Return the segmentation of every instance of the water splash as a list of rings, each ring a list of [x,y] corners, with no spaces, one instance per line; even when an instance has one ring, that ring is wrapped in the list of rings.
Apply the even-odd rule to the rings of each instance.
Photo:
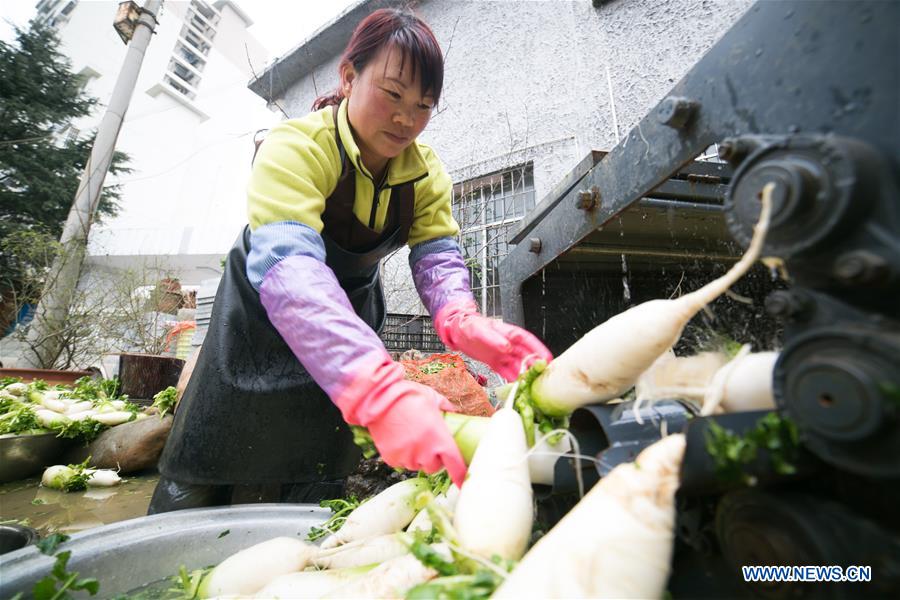
[[[628,282],[628,268],[625,253],[621,254],[622,263],[622,273],[623,295],[623,299],[626,305],[629,305],[631,302],[631,293],[630,288]]]

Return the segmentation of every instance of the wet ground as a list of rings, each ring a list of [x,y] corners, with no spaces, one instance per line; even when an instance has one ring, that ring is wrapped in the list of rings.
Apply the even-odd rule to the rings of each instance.
[[[55,532],[73,533],[100,526],[145,515],[154,489],[159,478],[159,473],[151,472],[144,474],[124,477],[121,485],[110,488],[91,488],[85,491],[68,493],[41,487],[39,477],[0,485],[0,523],[16,523],[34,528],[43,536]]]

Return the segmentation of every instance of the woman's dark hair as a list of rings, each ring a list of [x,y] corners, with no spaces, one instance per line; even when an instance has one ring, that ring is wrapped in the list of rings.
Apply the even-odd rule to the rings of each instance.
[[[439,100],[442,88],[444,67],[441,49],[431,29],[420,19],[408,10],[390,9],[379,9],[367,16],[356,28],[341,58],[340,65],[350,63],[359,74],[383,47],[393,46],[402,52],[401,69],[410,60],[414,77],[417,70],[421,75],[422,94],[429,93],[433,96],[435,106]],[[335,91],[318,97],[313,104],[313,111],[327,106],[339,104],[344,98],[340,85]]]

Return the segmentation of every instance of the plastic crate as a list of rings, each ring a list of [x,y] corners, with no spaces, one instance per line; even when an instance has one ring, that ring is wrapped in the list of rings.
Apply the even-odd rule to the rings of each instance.
[[[385,324],[380,336],[388,351],[402,352],[411,349],[415,349],[425,353],[443,352],[447,351],[434,329],[430,318],[416,315],[394,314],[387,314]]]

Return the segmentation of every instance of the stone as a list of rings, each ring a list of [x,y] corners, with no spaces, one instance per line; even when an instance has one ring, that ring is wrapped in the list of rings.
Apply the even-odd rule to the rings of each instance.
[[[103,432],[90,444],[86,446],[79,445],[69,451],[62,462],[66,464],[74,464],[82,462],[91,455],[91,467],[117,469],[120,473],[125,474],[155,468],[172,426],[174,418],[169,414],[161,419],[155,415],[147,418],[118,425]]]

